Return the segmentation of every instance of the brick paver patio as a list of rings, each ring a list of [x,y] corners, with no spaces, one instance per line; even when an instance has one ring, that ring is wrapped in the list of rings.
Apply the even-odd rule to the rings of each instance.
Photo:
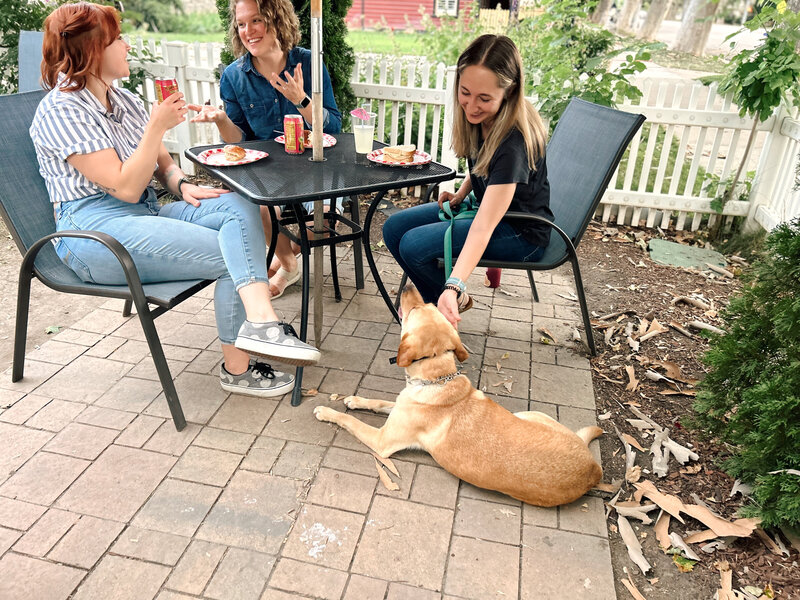
[[[356,394],[391,400],[404,385],[403,371],[390,363],[400,336],[370,279],[365,290],[356,294],[350,253],[340,252],[344,301],[335,304],[327,284],[321,364],[305,371],[304,388],[319,390],[294,409],[288,398],[266,400],[225,393],[218,383],[219,353],[209,289],[156,320],[189,425],[179,434],[174,428],[136,317],[122,318],[121,303],[112,300],[27,355],[25,379],[13,385],[8,370],[0,378],[0,599],[184,600],[189,598],[275,600],[472,599],[539,600],[570,598],[615,599],[602,499],[590,496],[558,509],[541,509],[458,481],[422,452],[403,451],[392,459],[400,472],[399,491],[390,492],[380,484],[372,456],[346,432],[312,417],[313,407],[323,404],[346,410],[331,394]],[[539,409],[574,429],[596,422],[588,359],[566,347],[579,320],[569,275],[536,275],[541,303],[533,304],[525,275],[504,272],[501,291],[484,288],[473,276],[476,308],[464,315],[460,333],[472,354],[463,368],[474,384],[512,411]],[[275,303],[287,320],[297,320],[299,292],[296,286]],[[398,284],[400,272],[388,256],[378,256],[385,281]],[[562,345],[542,345],[538,327],[546,327]],[[379,425],[384,417],[362,412],[362,420]]]

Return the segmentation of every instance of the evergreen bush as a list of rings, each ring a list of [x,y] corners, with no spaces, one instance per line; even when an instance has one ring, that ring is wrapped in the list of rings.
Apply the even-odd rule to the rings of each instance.
[[[753,485],[753,504],[745,509],[748,514],[762,517],[765,526],[800,526],[800,217],[791,222],[780,225],[767,237],[765,257],[755,263],[744,290],[732,300],[722,314],[727,333],[713,338],[704,360],[711,370],[703,382],[695,404],[695,424],[709,430],[732,448],[732,452],[722,465],[729,474]]]
[[[353,0],[323,0],[322,5],[323,41],[323,61],[329,73],[337,105],[343,116],[343,130],[349,121],[349,111],[355,107],[356,99],[350,84],[350,77],[355,61],[353,49],[346,43],[347,29],[345,18]],[[310,0],[293,0],[293,4],[299,19],[302,37],[299,45],[310,49]],[[227,33],[230,23],[229,0],[215,0],[223,29]],[[226,38],[226,46],[221,55],[222,64],[230,64],[235,58],[230,49],[230,42]]]

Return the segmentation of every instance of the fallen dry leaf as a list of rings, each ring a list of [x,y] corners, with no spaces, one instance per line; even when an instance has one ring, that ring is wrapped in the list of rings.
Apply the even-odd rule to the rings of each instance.
[[[636,500],[641,501],[642,496],[647,497],[654,502],[680,522],[684,523],[683,519],[680,515],[681,510],[685,512],[685,505],[675,496],[668,494],[664,494],[657,490],[654,484],[648,480],[634,484],[637,489],[633,496]]]
[[[399,478],[400,474],[391,459],[387,458],[383,458],[373,452],[371,453],[376,460],[380,462],[396,476]]]
[[[629,378],[629,382],[625,389],[628,391],[635,391],[639,384],[639,380],[635,376],[634,367],[631,365],[627,365],[625,368],[627,374]]]
[[[375,462],[375,466],[378,472],[379,476],[381,482],[387,490],[392,491],[397,491],[400,489],[399,485],[392,481],[388,474],[384,470],[376,458]]]
[[[622,435],[623,439],[636,448],[642,452],[645,452],[645,450],[634,437],[629,434],[623,433]]]
[[[715,515],[707,508],[697,505],[684,505],[683,512],[703,523],[713,531],[720,537],[728,536],[747,537],[755,530],[761,520],[755,518],[745,519],[738,519],[732,522]]]
[[[619,532],[627,548],[629,557],[639,567],[644,575],[651,569],[651,566],[642,553],[641,545],[629,522],[624,516],[619,515],[617,520]]]
[[[663,510],[659,516],[654,527],[655,534],[661,548],[665,551],[671,547],[672,543],[669,536],[669,530],[668,532],[671,517],[669,513]]]
[[[544,327],[541,327],[536,330],[538,331],[544,335],[552,339],[553,343],[558,343],[557,340],[553,334],[548,330]]]
[[[626,470],[625,479],[630,483],[635,483],[639,481],[641,477],[641,466],[637,465],[633,465],[635,466],[630,467]]]
[[[317,389],[315,388],[314,388],[306,390],[302,390],[302,395],[305,396],[315,396],[319,393]]]
[[[631,580],[629,575],[627,579],[622,578],[620,581],[626,588],[634,599],[635,600],[647,600],[639,591]]]

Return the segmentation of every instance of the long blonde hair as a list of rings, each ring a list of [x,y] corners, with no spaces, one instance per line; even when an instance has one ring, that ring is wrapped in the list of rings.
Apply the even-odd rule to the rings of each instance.
[[[260,14],[264,17],[267,29],[273,29],[282,51],[287,52],[297,45],[301,38],[299,19],[290,0],[254,0]],[[245,0],[230,0],[229,6],[230,18],[230,24],[228,33],[234,55],[238,58],[245,54],[246,50],[239,36],[236,15],[236,5]]]
[[[511,38],[486,33],[474,40],[458,59],[454,99],[453,148],[458,157],[476,159],[472,171],[479,176],[488,176],[489,164],[498,146],[515,127],[523,135],[530,168],[535,171],[535,163],[544,155],[546,143],[546,130],[538,112],[524,97],[524,76],[520,53]],[[504,97],[487,137],[479,151],[478,146],[480,126],[469,123],[459,103],[458,92],[462,73],[468,66],[483,66],[495,74],[500,88],[504,90]]]

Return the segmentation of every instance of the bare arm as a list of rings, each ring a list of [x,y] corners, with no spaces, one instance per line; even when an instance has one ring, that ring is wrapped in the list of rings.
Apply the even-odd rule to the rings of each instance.
[[[150,120],[136,149],[126,161],[122,162],[115,149],[109,148],[87,154],[72,154],[66,161],[92,182],[115,197],[126,202],[136,203],[153,176],[153,167],[160,159],[160,155],[163,148],[162,139],[166,131],[184,120],[186,111],[183,94],[177,93],[170,96],[153,109]]]
[[[485,251],[493,232],[508,209],[513,198],[517,183],[490,185],[487,189],[475,218],[471,226],[464,245],[453,268],[451,276],[466,281],[479,262]],[[454,325],[460,320],[455,291],[446,290],[440,295],[438,306],[443,315]]]
[[[213,123],[217,126],[222,140],[226,143],[238,143],[242,141],[244,137],[241,130],[230,118],[225,111],[215,107],[207,105],[202,105],[189,104],[187,107],[191,110],[199,113],[191,119],[191,122],[208,122]]]

